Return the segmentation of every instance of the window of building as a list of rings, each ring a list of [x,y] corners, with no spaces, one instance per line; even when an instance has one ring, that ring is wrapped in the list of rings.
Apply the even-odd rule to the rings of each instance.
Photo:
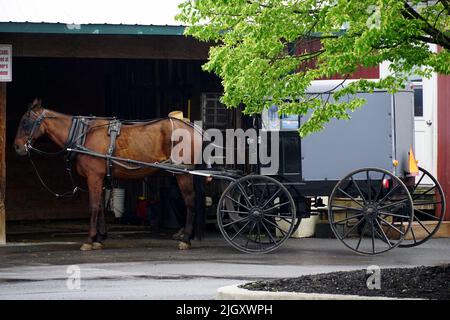
[[[414,85],[413,89],[414,91],[414,116],[417,117],[423,117],[423,89],[422,85]]]

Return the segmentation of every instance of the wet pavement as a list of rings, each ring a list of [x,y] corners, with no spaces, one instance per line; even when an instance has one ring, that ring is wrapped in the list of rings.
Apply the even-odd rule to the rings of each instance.
[[[301,275],[337,271],[363,269],[376,264],[382,268],[450,264],[450,239],[434,239],[416,248],[397,248],[379,256],[366,256],[358,255],[348,250],[335,239],[290,239],[280,248],[270,254],[243,254],[234,249],[216,232],[210,232],[203,241],[193,241],[193,248],[188,251],[178,251],[177,242],[170,239],[170,233],[152,232],[142,228],[136,230],[111,232],[105,249],[101,251],[80,252],[79,247],[85,236],[76,231],[72,233],[20,234],[10,235],[8,244],[0,248],[0,299],[214,299],[217,288],[222,286],[256,280],[295,277]],[[73,286],[73,264],[79,269],[81,278],[80,287]]]

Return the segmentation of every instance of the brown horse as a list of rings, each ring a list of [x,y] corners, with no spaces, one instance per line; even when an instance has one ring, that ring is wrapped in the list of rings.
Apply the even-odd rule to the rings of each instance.
[[[191,137],[191,164],[201,155],[201,137],[192,125],[181,120],[169,118],[147,123],[131,124],[123,125],[120,134],[117,138],[114,156],[151,163],[166,161],[171,158],[172,147],[181,141],[172,142],[172,132],[176,129],[185,129]],[[35,140],[46,134],[60,149],[65,147],[72,121],[72,116],[59,113],[42,107],[40,100],[36,99],[21,119],[14,142],[16,153],[23,156],[27,154],[27,142]],[[105,159],[82,154],[77,154],[75,161],[75,168],[78,174],[86,178],[89,192],[89,210],[91,215],[88,242],[82,245],[81,250],[101,249],[106,236],[106,227],[103,204],[103,188],[105,175],[107,171]],[[179,245],[179,249],[189,249],[191,236],[193,232],[195,195],[193,184],[193,176],[188,174],[177,174],[176,179],[187,209],[186,223],[183,237]],[[110,141],[108,134],[109,119],[94,119],[90,120],[84,147],[100,154],[106,154]],[[156,173],[158,169],[146,167],[131,170],[115,164],[112,172],[115,179],[140,179]]]

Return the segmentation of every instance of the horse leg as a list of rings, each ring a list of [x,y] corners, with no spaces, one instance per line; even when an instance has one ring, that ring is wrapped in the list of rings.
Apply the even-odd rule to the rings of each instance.
[[[98,241],[97,236],[98,232],[99,214],[102,208],[102,192],[103,180],[101,177],[94,175],[89,175],[87,181],[89,193],[89,210],[91,215],[89,231],[88,236],[88,242],[83,244],[80,250],[85,251],[93,250],[102,248],[102,244]]]
[[[171,177],[171,185],[169,189],[168,196],[168,200],[171,210],[175,213],[175,217],[179,228],[177,232],[173,236],[172,234],[172,239],[177,240],[181,240],[183,236],[184,232],[184,228],[186,224],[186,208],[183,197],[179,189],[178,182],[174,176],[173,181]]]
[[[186,224],[185,226],[182,240],[179,243],[179,250],[186,250],[191,248],[191,244],[190,242],[193,231],[195,214],[194,207],[195,209],[195,195],[193,183],[193,177],[190,175],[177,175],[177,181],[186,206],[187,211]]]
[[[102,196],[100,202],[98,217],[97,222],[97,231],[96,238],[94,242],[101,244],[102,244],[105,239],[106,241],[107,235],[107,231],[105,217],[105,212],[103,194],[104,193],[102,190]]]

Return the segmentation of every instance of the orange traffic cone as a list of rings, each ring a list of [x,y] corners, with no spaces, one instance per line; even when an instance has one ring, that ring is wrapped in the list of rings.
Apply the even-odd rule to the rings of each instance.
[[[417,176],[419,173],[418,162],[415,158],[412,148],[413,147],[410,147],[409,156],[408,170],[409,176]]]

